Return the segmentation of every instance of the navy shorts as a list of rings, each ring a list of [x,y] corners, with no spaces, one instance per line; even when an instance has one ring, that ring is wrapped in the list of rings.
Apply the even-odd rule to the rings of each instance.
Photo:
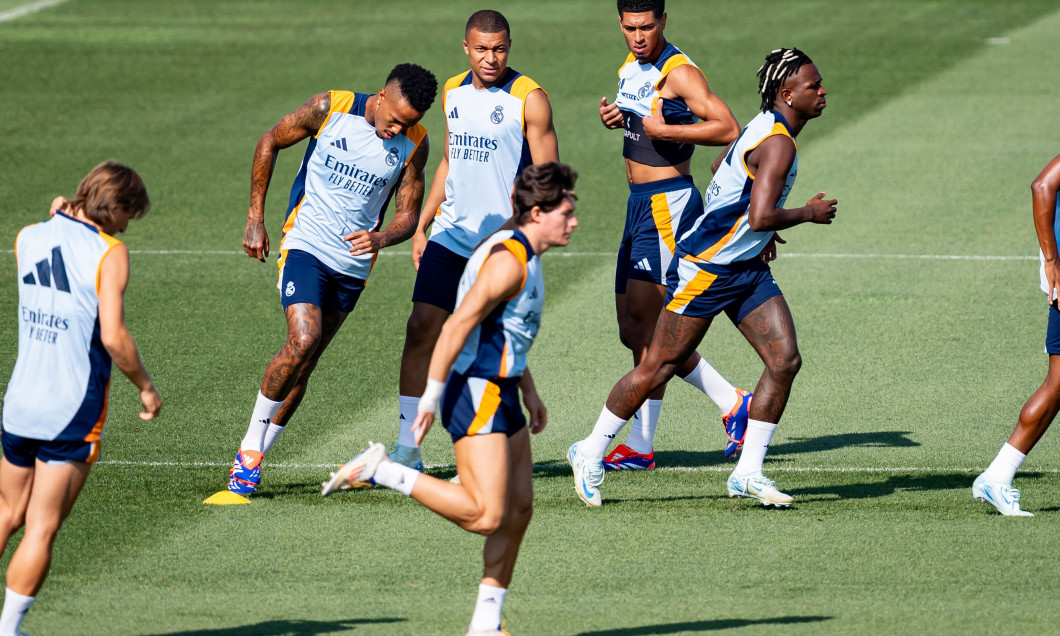
[[[326,309],[348,312],[353,310],[365,285],[364,280],[335,271],[311,254],[298,250],[288,250],[282,258],[279,285],[281,303],[284,310],[293,304],[306,303]]]
[[[713,266],[709,269],[683,258],[675,258],[668,273],[668,286],[666,309],[678,314],[710,319],[724,311],[734,325],[738,325],[748,314],[771,298],[782,293],[775,281],[768,265],[759,258],[754,258],[729,265]]]
[[[703,211],[702,197],[690,176],[683,176],[641,184],[630,184],[630,195],[628,200],[625,225],[616,263],[615,294],[625,294],[629,278],[641,280],[659,285],[666,285],[666,275],[675,249],[676,241]]]
[[[469,258],[463,257],[433,241],[429,241],[422,255],[417,272],[412,301],[428,303],[443,308],[452,314],[456,305],[459,283]]]
[[[1045,349],[1046,353],[1050,355],[1060,355],[1060,312],[1054,305],[1050,305]]]
[[[489,380],[484,378],[468,377],[453,371],[448,378],[441,406],[441,416],[443,425],[450,434],[454,443],[465,436],[504,433],[509,437],[526,427],[527,422],[521,408],[518,384],[520,378],[502,378]]]
[[[101,442],[42,440],[23,437],[4,430],[0,435],[4,459],[16,466],[27,468],[33,467],[37,459],[50,464],[60,464],[72,461],[94,464],[99,458]]]

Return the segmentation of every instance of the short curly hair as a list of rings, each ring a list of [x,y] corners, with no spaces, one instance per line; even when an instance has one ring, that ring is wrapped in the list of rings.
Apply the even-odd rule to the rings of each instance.
[[[395,84],[399,92],[408,102],[413,109],[422,114],[426,112],[434,102],[438,85],[436,78],[430,71],[418,65],[410,63],[403,63],[394,67],[388,76],[386,82],[388,86]]]
[[[579,174],[569,166],[555,161],[532,165],[523,170],[515,182],[512,195],[513,209],[516,225],[521,227],[530,221],[530,211],[536,206],[546,212],[553,210],[562,204],[565,199],[578,199],[573,189]]]

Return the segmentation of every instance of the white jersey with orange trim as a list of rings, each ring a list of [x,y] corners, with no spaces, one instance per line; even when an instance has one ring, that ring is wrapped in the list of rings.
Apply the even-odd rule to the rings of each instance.
[[[774,231],[752,231],[748,223],[748,214],[754,177],[750,172],[746,163],[748,154],[758,147],[765,139],[775,135],[783,135],[793,139],[787,122],[779,113],[769,111],[758,115],[747,125],[731,148],[704,194],[704,212],[677,242],[676,256],[693,262],[725,265],[757,257],[774,235]],[[796,145],[796,154],[779,198],[774,204],[782,208],[797,176],[798,158]]]
[[[430,240],[463,257],[468,257],[480,242],[503,225],[511,217],[511,195],[515,180],[524,168],[532,163],[524,118],[525,101],[528,95],[541,87],[531,79],[509,68],[495,87],[480,90],[473,87],[471,70],[448,79],[442,93],[442,103],[448,127],[448,173],[445,183],[445,200],[438,209]]]
[[[3,430],[30,439],[95,442],[100,440],[107,409],[112,360],[101,340],[98,306],[99,268],[107,253],[121,242],[90,225],[59,212],[51,220],[25,227],[16,238],[19,298],[18,309],[18,355],[3,403]]]
[[[697,119],[682,99],[661,99],[659,92],[669,73],[681,66],[689,65],[699,70],[697,66],[674,45],[668,43],[655,61],[641,64],[631,52],[618,71],[619,85],[615,103],[624,115],[625,132],[624,137],[623,156],[638,163],[657,167],[678,165],[691,158],[696,145],[689,143],[680,143],[652,140],[644,132],[642,119],[658,113],[660,100],[662,101],[662,114],[667,124],[684,125],[695,123]]]
[[[381,227],[385,211],[401,173],[426,135],[426,129],[419,123],[389,140],[381,139],[365,118],[365,106],[371,95],[334,90],[330,92],[331,110],[325,122],[310,140],[298,174],[292,187],[279,255],[281,273],[287,250],[307,251],[336,272],[367,280],[376,254],[353,256],[349,253],[350,245],[342,240],[343,235],[362,230],[374,231]]]
[[[497,245],[513,253],[526,266],[523,284],[517,293],[501,302],[482,323],[473,329],[453,367],[455,371],[467,376],[490,378],[503,378],[520,377],[526,367],[528,352],[539,330],[545,290],[540,261],[523,233],[518,230],[506,230],[493,235],[473,253],[460,280],[458,293],[457,308],[476,281],[480,270]]]

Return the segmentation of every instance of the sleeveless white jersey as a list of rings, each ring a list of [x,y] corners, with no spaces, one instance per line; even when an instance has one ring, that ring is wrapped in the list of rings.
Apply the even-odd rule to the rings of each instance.
[[[520,377],[527,364],[527,354],[539,329],[544,300],[544,283],[540,261],[523,233],[518,230],[508,230],[494,234],[473,253],[459,282],[457,308],[477,279],[478,273],[496,245],[500,245],[516,256],[525,266],[524,284],[515,295],[501,302],[482,323],[472,330],[453,367],[455,371],[467,376],[486,378],[505,378]]]
[[[19,298],[18,308],[19,326],[18,356],[3,404],[3,430],[32,439],[96,442],[100,440],[107,410],[111,360],[101,341],[98,311],[98,286],[100,266],[106,254],[121,242],[89,225],[59,212],[49,221],[25,227],[16,238]]]
[[[366,103],[371,95],[331,90],[331,110],[325,122],[310,141],[292,189],[280,247],[279,266],[281,273],[288,249],[307,251],[336,272],[367,280],[376,254],[367,254],[355,257],[349,253],[350,245],[341,237],[359,230],[377,230],[382,224],[384,213],[400,175],[426,134],[426,129],[418,124],[389,140],[381,139],[364,117]]]
[[[752,231],[748,224],[748,212],[754,179],[747,166],[747,156],[766,139],[775,135],[783,135],[793,139],[789,128],[783,116],[772,111],[758,114],[744,129],[730,150],[704,194],[704,212],[678,241],[676,255],[692,262],[725,265],[757,257],[773,235],[773,231]],[[797,176],[798,158],[797,152],[776,206],[782,208]]]
[[[443,89],[442,104],[447,119],[448,137],[448,173],[445,183],[445,200],[438,209],[430,239],[466,259],[483,239],[503,225],[511,216],[511,196],[514,182],[523,168],[532,164],[528,143],[525,136],[524,107],[527,95],[540,87],[535,81],[509,68],[496,87],[480,90],[473,87],[471,70],[450,78]]]

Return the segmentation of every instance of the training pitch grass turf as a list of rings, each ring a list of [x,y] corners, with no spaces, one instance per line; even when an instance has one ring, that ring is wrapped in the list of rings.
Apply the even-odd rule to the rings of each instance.
[[[755,70],[771,48],[798,45],[817,62],[830,93],[828,110],[800,135],[800,176],[788,203],[798,205],[822,189],[840,201],[835,225],[793,228],[774,271],[795,316],[804,363],[765,469],[797,502],[779,512],[725,497],[724,439],[715,407],[678,381],[668,393],[657,440],[655,473],[607,475],[602,510],[587,510],[574,495],[563,452],[589,431],[611,386],[630,367],[613,318],[613,253],[621,233],[626,190],[620,156],[621,134],[598,125],[597,103],[615,92],[615,71],[626,54],[611,2],[570,1],[498,4],[514,26],[511,64],[550,91],[563,159],[579,170],[579,227],[569,248],[545,255],[548,305],[531,366],[550,413],[550,427],[534,440],[536,507],[504,611],[513,634],[648,635],[741,630],[746,633],[1056,633],[1060,443],[1047,434],[1015,481],[1035,519],[1006,519],[970,499],[970,483],[1007,438],[1022,403],[1044,377],[1045,305],[1039,292],[1028,183],[1060,148],[1054,139],[1059,16],[1052,2],[670,2],[667,36],[703,68],[712,86],[745,124],[757,110]],[[72,194],[78,179],[105,157],[127,162],[142,172],[155,205],[125,238],[133,254],[127,318],[167,404],[158,422],[139,422],[135,390],[117,375],[102,459],[58,540],[52,574],[24,626],[34,634],[462,634],[473,609],[482,542],[396,493],[376,489],[320,498],[319,481],[370,440],[394,441],[397,370],[414,275],[404,245],[381,255],[366,293],[317,369],[301,410],[264,465],[264,485],[250,506],[206,507],[200,501],[222,487],[264,367],[284,337],[272,259],[265,266],[240,255],[253,147],[262,132],[311,95],[334,87],[372,93],[395,63],[417,61],[444,79],[467,67],[459,44],[466,16],[481,6],[470,3],[99,2],[75,0],[0,25],[1,237],[44,217],[53,195]],[[762,367],[736,330],[722,318],[699,349],[733,383],[751,390]],[[17,352],[14,259],[8,250],[0,289],[0,381],[6,383]],[[290,184],[305,146],[280,153],[265,219],[275,251]],[[452,447],[439,429],[423,451],[434,475],[451,476]],[[442,147],[443,116],[437,103],[424,122],[432,134],[431,175]],[[713,150],[699,149],[692,170],[702,190]]]

